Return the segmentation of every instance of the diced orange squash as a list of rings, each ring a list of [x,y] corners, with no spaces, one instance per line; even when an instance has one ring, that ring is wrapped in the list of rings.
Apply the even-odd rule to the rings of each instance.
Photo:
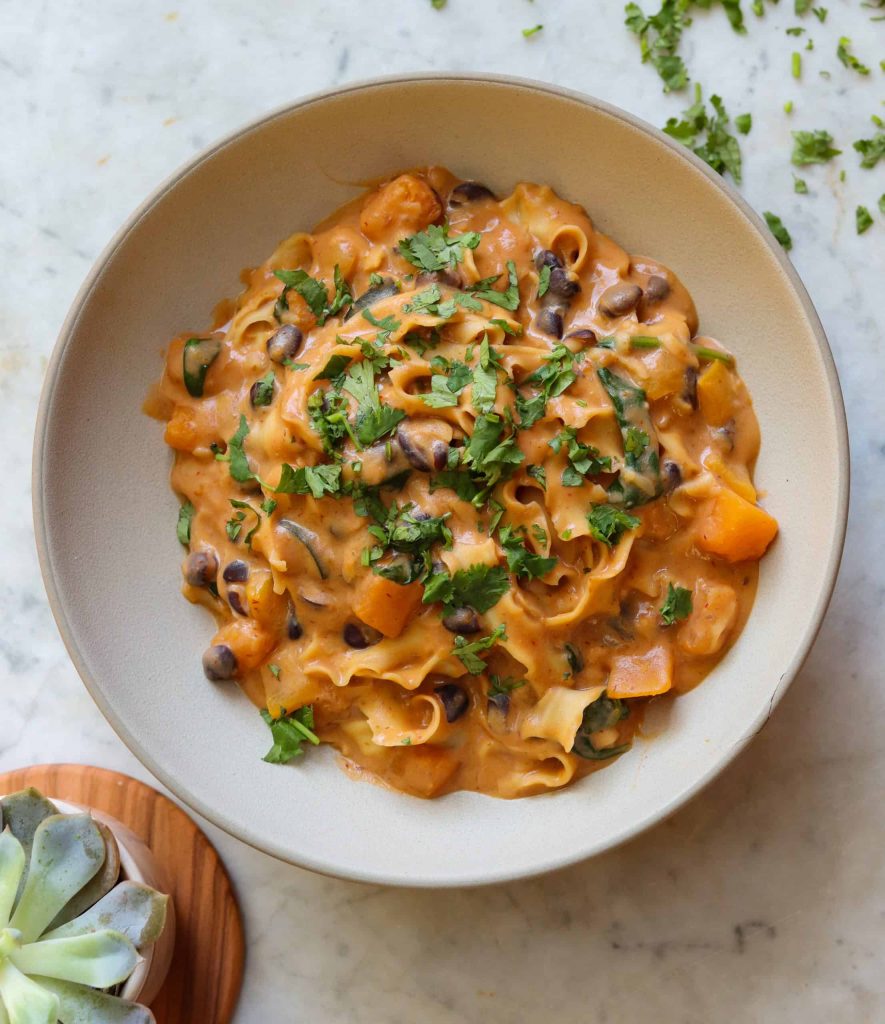
[[[697,543],[704,550],[732,562],[760,559],[778,532],[778,522],[763,509],[728,489],[723,489],[714,497],[709,513],[701,521]]]
[[[427,183],[412,174],[403,174],[370,196],[364,206],[360,216],[360,228],[367,237],[374,241],[397,240],[405,234],[411,234],[436,221],[443,212],[438,197]]]
[[[178,406],[167,423],[165,434],[165,441],[171,447],[179,451],[188,452],[193,452],[200,442],[200,431],[194,411],[186,406]]]
[[[275,593],[273,586],[273,578],[270,570],[256,569],[251,572],[246,588],[246,592],[250,614],[260,623],[272,631],[280,627],[287,607],[287,600],[283,595]]]
[[[365,575],[361,582],[353,606],[354,613],[363,622],[390,638],[398,637],[422,599],[423,587],[418,582],[403,586],[373,573]]]
[[[644,654],[636,654],[617,656],[613,659],[609,677],[606,687],[608,696],[615,698],[630,698],[650,696],[666,692],[672,687],[673,667],[673,659],[669,647],[660,646],[652,648]]]
[[[415,747],[404,747],[396,751],[391,773],[391,781],[395,787],[404,789],[417,796],[428,798],[437,794],[454,773],[458,766],[458,760],[453,751],[437,746],[423,744]]]
[[[276,638],[253,619],[241,619],[227,624],[218,631],[213,640],[213,644],[227,644],[235,656],[240,671],[258,667],[274,647]]]
[[[698,403],[704,419],[713,426],[721,426],[734,416],[736,408],[736,398],[732,373],[722,361],[714,361],[699,376],[697,384]]]

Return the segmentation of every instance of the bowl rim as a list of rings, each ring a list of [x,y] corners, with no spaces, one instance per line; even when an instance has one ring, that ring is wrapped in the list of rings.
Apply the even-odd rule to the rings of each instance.
[[[37,411],[32,459],[32,507],[39,564],[50,607],[69,657],[93,700],[123,743],[182,802],[236,839],[279,860],[324,875],[375,884],[430,888],[479,886],[535,876],[570,866],[616,847],[666,819],[713,781],[762,729],[808,657],[832,598],[844,547],[848,519],[850,467],[848,430],[844,402],[834,358],[819,316],[797,271],[758,213],[734,187],[686,147],[636,115],[583,92],[524,77],[476,72],[414,72],[361,79],[349,84],[313,92],[241,124],[171,172],[128,217],[99,254],[78,291],[60,329],[45,372]],[[528,870],[498,867],[455,880],[399,877],[373,872],[333,870],[311,857],[304,857],[243,832],[240,826],[222,810],[208,806],[153,758],[111,706],[87,670],[52,573],[42,472],[53,391],[76,325],[108,261],[154,207],[183,178],[247,133],[313,104],[379,86],[420,84],[428,82],[504,85],[573,101],[605,114],[664,144],[691,168],[702,173],[738,210],[761,238],[778,263],[799,300],[818,347],[836,419],[837,475],[837,512],[825,570],[825,580],[797,648],[797,652],[778,681],[768,706],[749,724],[744,735],[703,774],[660,806],[591,848],[562,856],[554,852]]]

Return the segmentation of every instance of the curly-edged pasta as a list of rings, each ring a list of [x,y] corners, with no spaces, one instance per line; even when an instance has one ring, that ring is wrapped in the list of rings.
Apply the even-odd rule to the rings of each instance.
[[[733,356],[711,338],[699,336],[696,309],[678,278],[653,260],[631,256],[595,229],[586,212],[544,186],[523,183],[501,201],[486,186],[431,168],[399,175],[332,215],[312,233],[294,233],[262,266],[244,273],[245,289],[236,302],[223,304],[212,329],[171,340],[160,389],[174,461],[171,483],[182,500],[177,536],[186,549],[183,593],[213,612],[219,626],[202,662],[210,681],[237,680],[269,724],[274,744],[265,759],[282,764],[320,741],[337,747],[350,771],[427,798],[462,788],[510,799],[559,788],[629,751],[647,701],[693,688],[738,637],[753,601],[758,563],[777,532],[776,521],[759,506],[751,474],[759,445],[758,424]]]

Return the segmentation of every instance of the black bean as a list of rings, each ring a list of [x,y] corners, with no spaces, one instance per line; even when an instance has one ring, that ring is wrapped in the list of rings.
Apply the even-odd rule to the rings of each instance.
[[[223,644],[210,646],[204,653],[202,660],[203,671],[209,681],[225,681],[234,677],[238,669],[236,657],[230,647]]]
[[[663,461],[662,472],[665,492],[669,492],[682,484],[682,474],[679,465],[673,461],[668,459]]]
[[[430,472],[432,463],[424,449],[415,438],[408,419],[401,421],[397,429],[396,438],[399,445],[408,462],[416,469],[423,472]]]
[[[661,301],[669,295],[671,289],[669,284],[665,277],[657,275],[652,275],[647,282],[644,291],[644,298],[646,302],[652,303]]]
[[[244,604],[242,591],[235,588],[229,588],[227,592],[227,598],[230,605],[236,613],[242,616],[248,616],[248,611]]]
[[[346,624],[343,630],[343,638],[346,644],[351,647],[357,649],[364,649],[377,643],[381,638],[381,634],[376,630],[362,623],[351,623]]]
[[[204,587],[216,581],[218,566],[218,560],[212,552],[206,551],[197,551],[190,554],[186,560],[184,572],[187,583],[193,586]]]
[[[511,700],[509,694],[505,692],[499,692],[489,696],[488,701],[488,705],[489,711],[495,710],[505,716],[509,713]]]
[[[272,361],[281,364],[290,359],[294,359],[302,343],[303,337],[301,330],[293,324],[284,324],[267,340],[267,352]]]
[[[551,270],[547,293],[550,295],[569,300],[575,296],[581,289],[580,283],[575,279],[564,269],[560,267],[556,267]]]
[[[453,722],[462,716],[467,710],[469,703],[469,699],[465,691],[459,686],[455,684],[447,684],[436,687],[435,692],[440,699],[445,713],[447,722]]]
[[[681,396],[690,406],[694,410],[698,410],[698,398],[697,387],[698,373],[696,368],[692,367],[688,367],[685,371],[684,375],[683,390]]]
[[[249,396],[252,407],[267,406],[271,402],[274,388],[271,383],[269,392],[267,385],[260,381],[255,381],[250,388]]]
[[[458,634],[472,634],[480,631],[481,625],[477,614],[472,608],[462,607],[455,610],[443,618],[442,623],[448,631]]]
[[[556,310],[552,308],[545,308],[540,310],[534,321],[535,328],[543,333],[550,335],[558,339],[562,337],[563,329],[563,322],[561,314]]]
[[[496,197],[488,187],[478,182],[472,181],[465,181],[454,187],[449,195],[448,206],[456,208],[474,202],[486,200],[494,201]]]
[[[633,311],[636,307],[642,295],[642,291],[639,286],[631,282],[620,282],[606,289],[600,298],[599,307],[604,314],[611,317],[623,316]]]
[[[286,629],[288,638],[292,640],[296,640],[301,638],[303,634],[303,628],[297,616],[295,609],[290,607],[287,614]]]
[[[584,342],[586,346],[595,345],[598,339],[596,332],[590,329],[580,329],[569,332],[566,336],[565,340],[574,339]]]
[[[249,574],[249,565],[244,561],[238,559],[229,563],[225,568],[223,572],[223,577],[224,581],[230,583],[247,581]]]
[[[535,263],[536,267],[539,271],[543,266],[547,266],[551,268],[562,268],[562,261],[552,250],[541,250],[535,254]]]

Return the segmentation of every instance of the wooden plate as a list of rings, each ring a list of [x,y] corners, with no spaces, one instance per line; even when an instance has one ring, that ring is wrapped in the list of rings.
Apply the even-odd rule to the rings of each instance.
[[[182,809],[148,785],[121,773],[78,764],[57,764],[30,767],[0,775],[0,792],[10,793],[32,785],[47,795],[102,810],[129,827],[146,842],[169,878],[176,914],[176,944],[169,976],[151,1006],[159,1024],[228,1024],[234,1013],[242,981],[245,951],[242,922],[232,884],[219,855],[202,831]]]

